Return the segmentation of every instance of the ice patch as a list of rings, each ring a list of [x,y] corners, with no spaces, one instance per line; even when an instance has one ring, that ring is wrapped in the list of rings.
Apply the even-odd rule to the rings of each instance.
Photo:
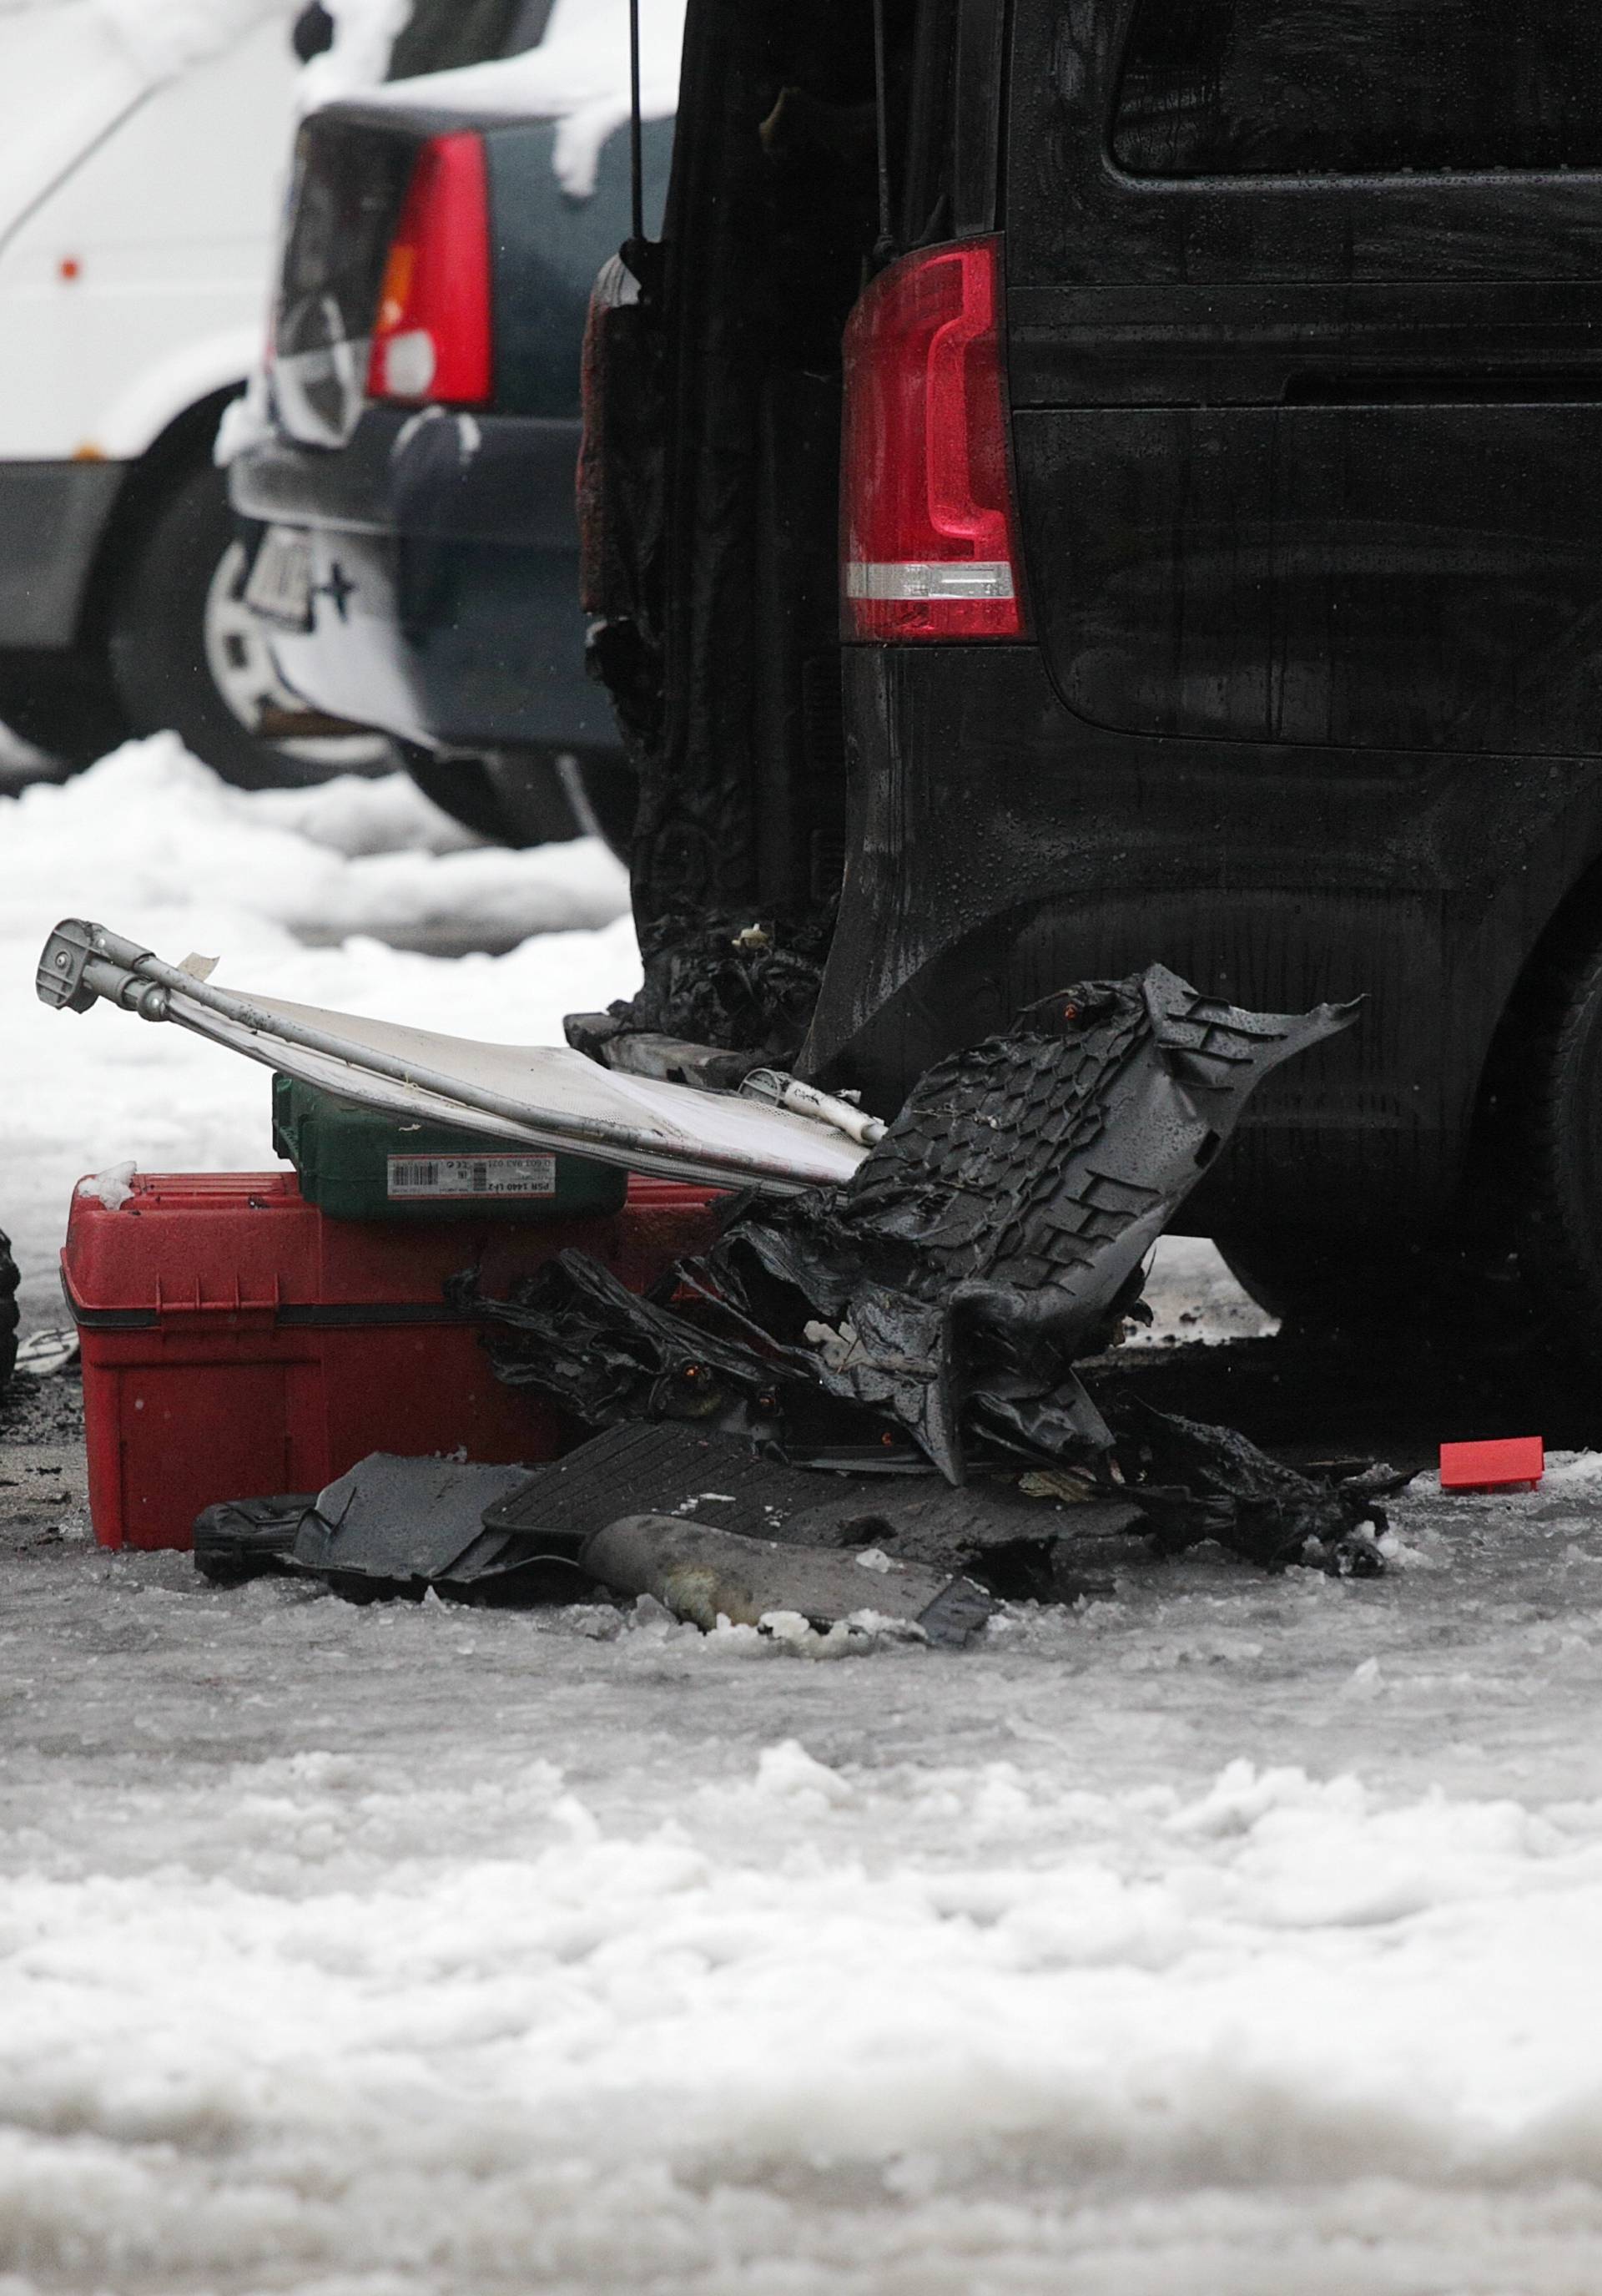
[[[1545,1474],[1541,1488],[1543,1493],[1570,1489],[1582,1489],[1602,1483],[1602,1453],[1590,1451],[1573,1452],[1552,1451],[1546,1454]]]
[[[836,1771],[814,1759],[797,1740],[789,1739],[763,1750],[757,1759],[755,1792],[767,1799],[789,1802],[803,1801],[819,1809],[846,1807],[856,1798],[852,1785]]]
[[[820,1630],[800,1613],[790,1611],[764,1612],[756,1631],[763,1640],[793,1656],[822,1662],[871,1655],[879,1651],[926,1645],[928,1637],[915,1623],[862,1608]],[[740,1628],[730,1632],[748,1633],[753,1630]]]

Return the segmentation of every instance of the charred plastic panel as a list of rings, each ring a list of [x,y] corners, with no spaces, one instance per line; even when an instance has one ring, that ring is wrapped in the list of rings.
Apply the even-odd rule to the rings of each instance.
[[[1248,1097],[1274,1070],[1352,1024],[1356,1006],[1323,1006],[1304,1016],[1250,1013],[1197,993],[1160,964],[1124,980],[1060,986],[999,1035],[939,1062],[919,1079],[894,1122],[844,1187],[734,1219],[710,1259],[721,1282],[747,1295],[752,1269],[800,1298],[822,1323],[805,1324],[807,1339],[824,1332],[818,1376],[831,1395],[877,1410],[905,1428],[944,1475],[961,1480],[964,1414],[996,1439],[1056,1456],[1105,1447],[1109,1438],[1070,1369],[1118,1332],[1151,1247],[1231,1136]]]
[[[1545,761],[1537,783],[1506,759],[1147,741],[1095,729],[1064,708],[1034,648],[852,649],[846,679],[854,791],[846,892],[807,1057],[809,1070],[888,1109],[941,1051],[979,1039],[1062,979],[1116,976],[1148,962],[1152,952],[1212,993],[1255,1008],[1286,1011],[1363,996],[1358,1025],[1265,1082],[1230,1151],[1189,1208],[1196,1228],[1352,1220],[1369,1227],[1441,1218],[1459,1174],[1487,1047],[1511,988],[1543,926],[1602,844],[1602,767],[1590,760]]]

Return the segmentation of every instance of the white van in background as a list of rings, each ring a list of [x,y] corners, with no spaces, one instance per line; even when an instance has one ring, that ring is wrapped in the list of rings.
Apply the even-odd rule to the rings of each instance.
[[[294,116],[298,62],[290,37],[305,0],[0,0],[0,719],[42,749],[78,764],[133,734],[175,727],[196,753],[236,783],[311,778],[382,755],[375,739],[288,740],[317,730],[278,685],[255,620],[241,603],[245,565],[212,451],[220,415],[258,361]]]

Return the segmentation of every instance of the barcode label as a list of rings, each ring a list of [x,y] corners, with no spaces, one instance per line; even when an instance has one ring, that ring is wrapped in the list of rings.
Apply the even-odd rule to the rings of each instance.
[[[552,1154],[496,1154],[473,1157],[417,1159],[390,1157],[388,1160],[388,1195],[389,1200],[507,1198],[552,1198],[556,1193],[556,1157]]]

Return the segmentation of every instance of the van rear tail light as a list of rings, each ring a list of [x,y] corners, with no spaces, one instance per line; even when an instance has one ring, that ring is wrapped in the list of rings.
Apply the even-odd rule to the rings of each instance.
[[[861,299],[846,328],[841,519],[845,634],[850,638],[876,641],[1013,639],[1024,635],[999,336],[1001,242],[985,237],[906,256],[880,275]]]
[[[405,403],[485,404],[493,390],[493,294],[488,185],[484,143],[476,133],[457,133],[434,138],[423,146],[418,157],[386,266],[371,352],[367,390],[372,398]]]

